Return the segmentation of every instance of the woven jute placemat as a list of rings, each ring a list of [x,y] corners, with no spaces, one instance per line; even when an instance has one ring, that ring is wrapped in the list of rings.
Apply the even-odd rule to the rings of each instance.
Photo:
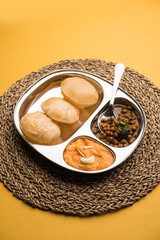
[[[66,170],[47,160],[35,151],[20,137],[15,128],[13,120],[13,113],[16,102],[23,92],[33,83],[38,79],[47,74],[56,70],[63,69],[79,69],[91,72],[112,81],[114,76],[114,63],[98,60],[90,59],[66,60],[50,65],[30,74],[18,81],[8,89],[0,99],[0,179],[9,190],[18,198],[33,206],[42,209],[60,213],[85,216],[103,213],[110,211],[119,209],[130,205],[144,196],[156,186],[160,181],[160,166],[159,162],[160,150],[160,128],[159,124],[160,118],[160,91],[157,87],[153,85],[149,79],[130,68],[126,68],[120,86],[135,98],[141,105],[145,112],[147,120],[147,127],[143,138],[140,144],[134,152],[126,161],[116,168],[108,172],[95,175],[84,175]]]

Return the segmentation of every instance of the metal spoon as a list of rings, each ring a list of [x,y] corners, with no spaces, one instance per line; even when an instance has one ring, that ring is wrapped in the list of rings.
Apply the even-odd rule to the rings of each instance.
[[[103,112],[98,118],[97,124],[99,129],[101,130],[100,123],[103,117],[104,120],[105,119],[112,117],[112,116],[115,117],[113,110],[113,106],[115,98],[116,93],[122,76],[124,72],[125,68],[125,67],[122,63],[118,63],[118,65],[117,63],[115,67],[114,82],[112,92],[111,98],[110,100],[108,109]]]

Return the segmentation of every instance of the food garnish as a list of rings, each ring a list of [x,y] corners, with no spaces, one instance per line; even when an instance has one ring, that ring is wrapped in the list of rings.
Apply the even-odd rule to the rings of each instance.
[[[100,157],[103,157],[95,151],[93,150],[91,150],[94,154]]]
[[[95,158],[92,154],[90,157],[86,158],[81,157],[81,159],[80,159],[82,163],[87,164],[92,164],[95,160]]]
[[[120,123],[120,127],[124,130],[128,130],[129,128],[129,123],[127,121],[126,123],[122,121],[118,122]]]
[[[85,158],[85,155],[78,149],[76,149],[81,156]]]
[[[84,146],[83,149],[87,149],[94,148],[92,146]]]

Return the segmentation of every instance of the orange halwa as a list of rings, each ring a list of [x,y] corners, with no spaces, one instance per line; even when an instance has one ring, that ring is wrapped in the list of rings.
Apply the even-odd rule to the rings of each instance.
[[[89,139],[90,138],[78,138],[78,139],[70,143],[66,148],[64,154],[64,159],[67,164],[73,167],[81,170],[92,171],[103,169],[108,167],[113,163],[115,159],[114,155],[108,148],[97,142]],[[90,164],[83,163],[81,159],[82,158],[88,158],[92,156],[94,156],[94,162]]]

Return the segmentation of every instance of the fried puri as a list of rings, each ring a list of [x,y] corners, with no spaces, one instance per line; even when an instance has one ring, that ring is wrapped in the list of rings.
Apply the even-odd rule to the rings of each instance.
[[[74,106],[73,105],[62,98],[58,97],[54,97],[47,100],[41,104],[41,107],[45,114],[53,120],[59,122],[69,124],[75,123],[79,118],[79,110]]]
[[[98,93],[93,85],[87,81],[81,78],[77,77],[69,77],[62,81],[61,86],[61,91],[65,99],[74,105],[79,108],[83,108],[91,106],[97,103],[98,99]]]
[[[55,140],[59,138],[61,133],[59,125],[53,121],[43,113],[39,111],[33,113],[29,113],[23,116],[20,122],[21,126],[21,129],[26,138],[33,143],[47,145],[52,145],[55,141]]]

